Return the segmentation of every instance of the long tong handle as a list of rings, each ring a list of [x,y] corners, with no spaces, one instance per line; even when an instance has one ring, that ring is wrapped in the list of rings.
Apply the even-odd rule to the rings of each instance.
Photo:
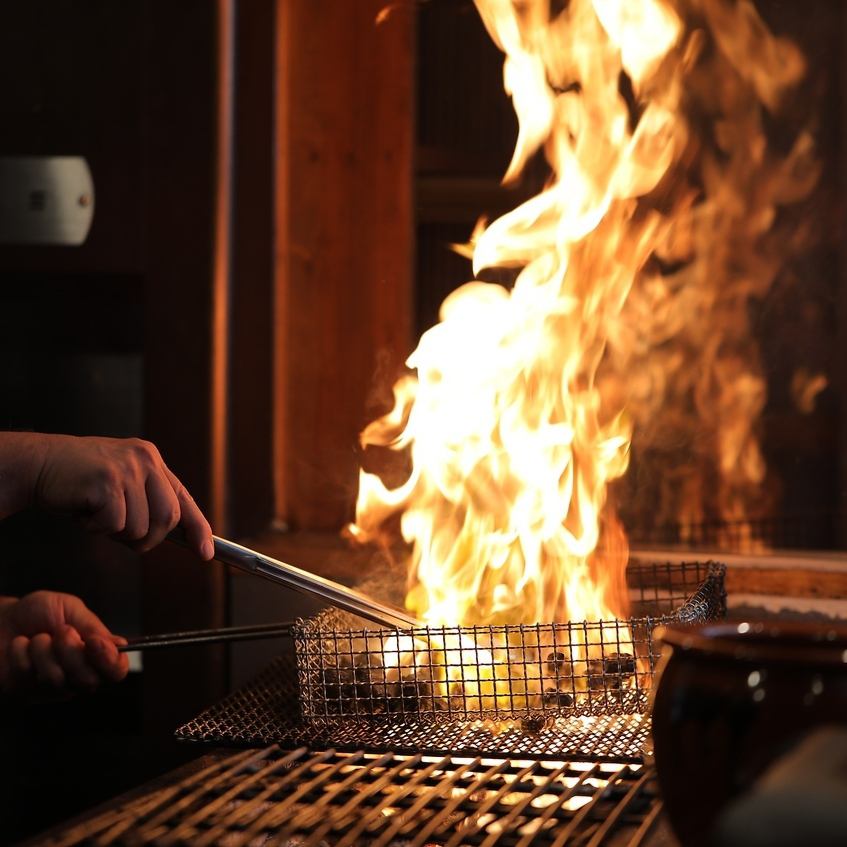
[[[334,606],[374,622],[383,627],[393,629],[404,629],[422,627],[423,623],[404,612],[382,604],[342,585],[255,551],[229,540],[213,536],[215,551],[214,558],[223,563],[276,582],[294,590],[316,596]],[[185,541],[180,531],[176,531],[167,536],[171,540],[184,545]]]
[[[224,643],[291,636],[292,623],[286,622],[214,629],[196,630],[144,636],[130,639],[127,644],[118,646],[118,652],[133,652],[152,649],[215,643]]]

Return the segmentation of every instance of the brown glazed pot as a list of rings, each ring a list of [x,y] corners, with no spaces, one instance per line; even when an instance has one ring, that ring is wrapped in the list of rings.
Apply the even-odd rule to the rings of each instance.
[[[705,844],[719,811],[731,800],[750,787],[767,766],[782,755],[812,728],[825,723],[847,723],[847,628],[806,623],[751,622],[661,627],[653,635],[663,646],[652,695],[653,747],[660,786],[670,822],[683,845]]]

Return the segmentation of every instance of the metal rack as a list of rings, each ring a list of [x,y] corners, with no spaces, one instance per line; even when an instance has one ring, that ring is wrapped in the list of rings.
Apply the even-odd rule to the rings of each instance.
[[[634,765],[565,761],[522,761],[416,754],[316,751],[300,748],[287,752],[274,746],[260,750],[233,753],[182,779],[156,786],[37,841],[45,847],[71,847],[78,844],[183,844],[240,847],[249,844],[354,847],[385,847],[432,844],[526,847],[530,844],[641,845],[661,811],[654,774],[650,769]]]
[[[260,746],[276,743],[289,749],[302,745],[343,750],[393,751],[413,754],[421,751],[468,756],[517,756],[523,758],[579,758],[583,760],[641,762],[643,746],[649,735],[649,719],[643,714],[572,718],[562,717],[538,729],[525,729],[518,723],[510,727],[478,721],[402,722],[391,719],[357,721],[341,718],[317,723],[301,719],[293,656],[281,656],[252,681],[177,729],[177,739],[217,745]]]
[[[553,624],[447,627],[426,627],[397,631],[367,629],[359,619],[336,609],[327,609],[309,621],[297,622],[292,629],[296,651],[302,715],[307,722],[388,719],[398,722],[520,721],[523,729],[538,730],[561,718],[640,714],[645,712],[657,656],[651,633],[660,624],[714,620],[725,613],[724,567],[717,563],[631,565],[627,575],[635,615],[625,620],[589,621]]]

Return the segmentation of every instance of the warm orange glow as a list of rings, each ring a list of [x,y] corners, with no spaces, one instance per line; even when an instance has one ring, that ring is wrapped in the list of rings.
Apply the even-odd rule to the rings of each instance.
[[[473,235],[473,269],[518,268],[512,290],[475,280],[456,290],[442,305],[439,324],[424,334],[407,364],[414,372],[396,384],[394,410],[365,429],[361,443],[410,452],[412,471],[402,486],[390,488],[377,475],[361,472],[354,537],[377,539],[389,516],[400,512],[402,535],[412,547],[407,607],[431,624],[528,622],[618,618],[626,613],[626,540],[608,499],[609,484],[626,472],[634,427],[652,434],[664,414],[703,429],[724,490],[726,516],[745,516],[744,492],[763,481],[764,465],[754,429],[766,395],[745,315],[748,299],[766,292],[779,264],[758,248],[779,206],[804,197],[816,180],[809,138],[803,134],[784,161],[769,156],[762,127],[761,107],[776,108],[785,89],[803,75],[803,59],[789,43],[771,37],[749,3],[700,0],[693,25],[681,11],[687,4],[653,0],[571,0],[552,20],[545,0],[475,0],[484,24],[505,55],[504,82],[520,121],[519,138],[504,180],[516,180],[529,159],[542,150],[551,168],[551,180],[541,193]],[[702,86],[705,77],[713,88],[712,128],[722,156],[698,141],[689,118],[690,83]],[[695,476],[677,478],[675,519],[702,517],[703,491]],[[648,260],[679,269],[658,271]]]

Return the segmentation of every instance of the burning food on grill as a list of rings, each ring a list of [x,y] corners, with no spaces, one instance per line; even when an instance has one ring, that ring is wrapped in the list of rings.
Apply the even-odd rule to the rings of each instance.
[[[524,732],[540,732],[550,720],[644,713],[656,655],[652,642],[652,628],[658,623],[674,620],[710,620],[723,614],[723,565],[691,563],[675,566],[636,566],[630,570],[631,587],[640,610],[653,616],[617,621],[463,627],[433,627],[399,631],[362,630],[362,622],[336,610],[328,610],[309,622],[296,624],[295,639],[304,717],[311,720],[390,718],[394,722],[468,720],[522,727]],[[670,588],[657,595],[654,587],[660,575]]]
[[[632,652],[613,652],[603,656],[604,642],[586,645],[578,641],[549,650],[544,640],[557,637],[554,626],[521,628],[505,627],[479,633],[472,628],[449,630],[435,629],[334,639],[332,654],[328,655],[320,677],[328,711],[339,714],[369,715],[434,713],[463,714],[473,713],[559,711],[606,696],[620,703],[623,693],[636,687],[637,660]]]

